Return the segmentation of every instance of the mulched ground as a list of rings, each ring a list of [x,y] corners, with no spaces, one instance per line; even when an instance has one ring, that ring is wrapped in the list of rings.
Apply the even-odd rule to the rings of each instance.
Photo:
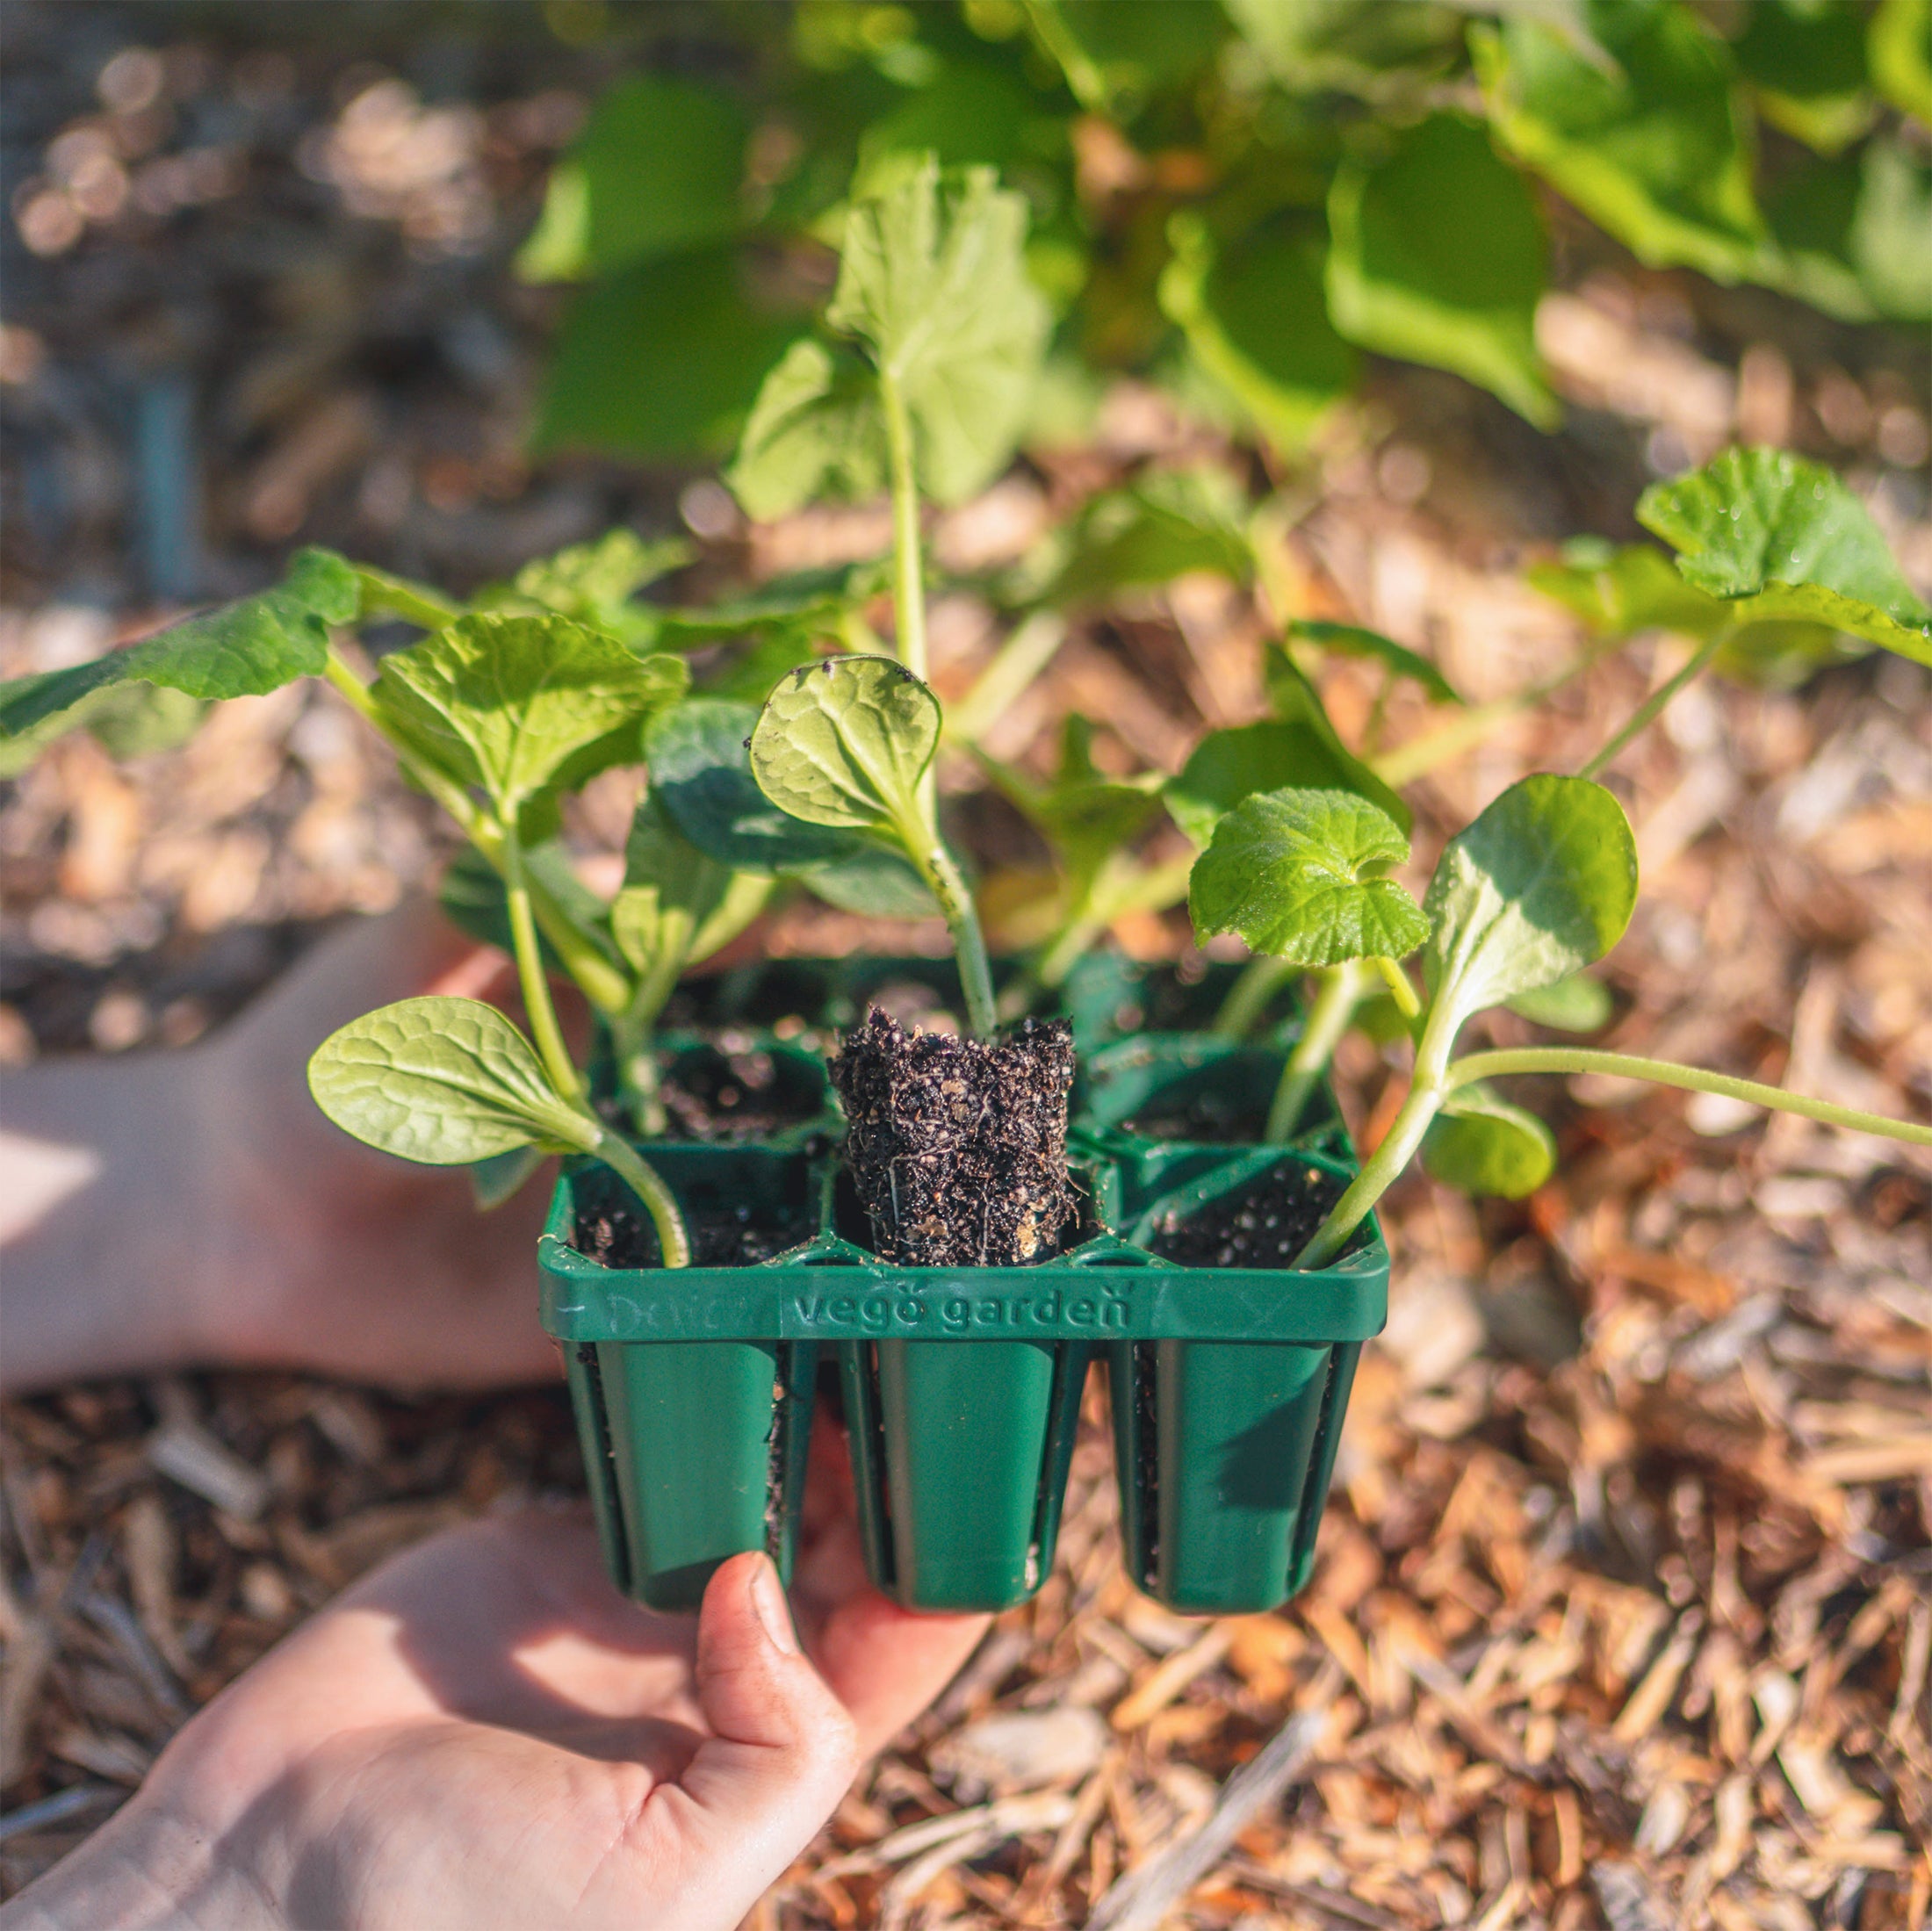
[[[761,1914],[764,1926],[1143,1923],[1235,1770],[1299,1713],[1317,1719],[1262,1762],[1264,1797],[1185,1899],[1181,1922],[1264,1927],[1916,1927],[1932,1901],[1932,1164],[1920,1152],[1582,1080],[1531,1092],[1561,1138],[1561,1176],[1527,1203],[1476,1207],[1412,1178],[1388,1203],[1398,1270],[1389,1333],[1365,1353],[1313,1586],[1283,1614],[1194,1623],[1155,1610],[1123,1581],[1101,1416],[1078,1452],[1058,1565],[1034,1603],[1006,1615],[938,1708],[873,1769]],[[554,73],[483,53],[453,89],[422,54],[213,42],[171,47],[122,161],[127,207],[43,256],[6,229],[4,670],[67,662],[187,598],[248,586],[286,542],[321,539],[456,585],[625,517],[667,528],[676,486],[588,463],[530,467],[515,442],[548,311],[502,269],[595,63],[559,52]],[[578,1481],[561,1394],[407,1401],[290,1376],[229,1374],[111,1384],[8,1406],[1,1435],[0,1885],[22,1884],[108,1813],[183,1717],[357,1572],[443,1522]],[[1921,587],[1932,587],[1922,372],[1886,346],[1751,296],[1611,266],[1549,305],[1544,321],[1572,425],[1546,443],[1445,378],[1389,371],[1325,458],[1291,551],[1302,601],[1424,645],[1477,698],[1536,682],[1576,646],[1567,619],[1517,582],[1522,546],[1583,526],[1617,534],[1643,476],[1741,435],[1793,443],[1850,468]],[[1900,1113],[1932,1108],[1932,676],[1880,660],[1835,671],[1795,695],[1701,688],[1618,770],[1643,852],[1646,898],[1607,972],[1619,1006],[1607,1044],[1706,1063]],[[0,793],[0,1057],[184,1044],[268,981],[322,924],[432,876],[443,839],[328,693],[294,691],[227,706],[185,747],[117,767],[83,735]],[[1198,730],[1258,711],[1253,612],[1220,586],[1187,585],[1078,626],[1053,672],[1002,723],[999,751],[1043,750],[1068,710],[1107,722],[1115,753],[1173,767]],[[57,178],[49,143],[103,117],[96,82],[141,10],[9,7],[7,190]],[[1445,832],[1525,768],[1574,768],[1664,660],[1618,663],[1417,788],[1419,875]],[[941,529],[942,554],[1011,548],[1128,465],[1190,444],[1157,395],[1123,386],[1079,459],[1012,479]],[[753,533],[718,524],[716,496],[685,497],[717,576],[748,576],[883,540],[877,518],[822,515]],[[772,952],[932,946],[934,937],[799,907],[766,937]],[[990,613],[957,595],[934,612],[939,681],[957,690],[990,646]],[[1373,1136],[1400,1095],[1387,1061],[1355,1041],[1338,1068],[1351,1119]],[[206,477],[191,581],[166,578],[189,459]],[[197,436],[172,442],[146,369],[190,371]],[[607,786],[572,826],[586,850],[619,844],[628,801]],[[1344,669],[1327,692],[1345,731],[1366,712],[1369,688]],[[1142,919],[1119,936],[1147,955],[1179,949],[1178,923]],[[986,861],[1009,855],[1013,830],[991,815],[968,826]]]

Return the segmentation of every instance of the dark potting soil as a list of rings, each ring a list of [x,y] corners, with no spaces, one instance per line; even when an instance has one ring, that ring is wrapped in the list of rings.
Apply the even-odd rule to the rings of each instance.
[[[1179,1098],[1157,1094],[1146,1107],[1122,1122],[1123,1130],[1158,1142],[1182,1141],[1212,1145],[1260,1142],[1265,1129],[1267,1105],[1236,1106],[1209,1090]]]
[[[1009,1266],[1046,1259],[1056,1252],[1077,1214],[1066,1164],[1068,1098],[1075,1066],[1071,1029],[1064,1020],[1027,1021],[1002,1041],[984,1041],[927,1032],[909,1034],[876,1007],[846,1037],[828,1069],[847,1119],[847,1163],[882,1258],[905,1265]]]
[[[686,1215],[693,1266],[752,1266],[771,1258],[810,1237],[812,1228],[809,1217],[788,1212],[784,1203],[743,1203],[726,1210]],[[573,1243],[576,1250],[606,1265],[622,1269],[660,1266],[661,1254],[653,1225],[640,1207],[620,1201],[586,1208],[580,1213]]]
[[[731,1143],[764,1138],[818,1116],[819,1099],[803,1081],[784,1079],[771,1054],[761,1051],[734,1052],[710,1049],[682,1055],[660,1084],[660,1097],[667,1118],[668,1137],[717,1143]]]
[[[1155,1254],[1189,1266],[1288,1269],[1345,1187],[1347,1183],[1320,1168],[1291,1161],[1267,1171],[1248,1185],[1188,1213],[1172,1212],[1159,1221],[1146,1245]]]

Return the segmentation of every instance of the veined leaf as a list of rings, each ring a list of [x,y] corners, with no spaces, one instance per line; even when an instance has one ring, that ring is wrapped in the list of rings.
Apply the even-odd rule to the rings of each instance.
[[[281,585],[189,619],[90,662],[0,684],[0,739],[16,738],[108,685],[136,679],[207,700],[268,693],[305,675],[319,674],[325,664],[329,627],[352,622],[360,609],[360,589],[354,568],[332,551],[311,548],[296,554]]]
[[[1474,1082],[1450,1093],[1427,1130],[1421,1147],[1424,1168],[1438,1180],[1470,1195],[1521,1199],[1536,1191],[1554,1172],[1557,1149],[1547,1127],[1536,1116],[1504,1099],[1484,1083]]]
[[[1408,837],[1388,815],[1353,793],[1330,789],[1281,789],[1249,797],[1223,817],[1190,876],[1189,906],[1198,941],[1224,932],[1237,933],[1254,950],[1317,968],[1363,957],[1403,958],[1428,939],[1429,925],[1408,891],[1384,874],[1409,856]]]
[[[836,358],[823,344],[810,339],[795,342],[761,386],[727,478],[746,514],[760,521],[790,514],[821,494],[857,501],[880,492],[886,481],[886,448],[876,383],[854,356]]]
[[[1027,211],[1022,197],[1000,189],[991,169],[971,169],[948,179],[930,159],[884,195],[855,204],[847,216],[838,284],[825,318],[830,327],[866,344],[883,381],[896,386],[911,419],[920,486],[939,502],[957,502],[980,490],[1008,461],[1022,429],[1049,326],[1048,305],[1027,275],[1024,253]]]
[[[1267,442],[1280,452],[1296,455],[1333,407],[1353,390],[1358,357],[1330,322],[1323,277],[1323,252],[1320,233],[1272,225],[1225,249],[1217,249],[1199,217],[1180,214],[1171,222],[1170,238],[1174,252],[1157,285],[1162,310],[1183,332],[1197,364],[1244,406]]]
[[[769,697],[751,737],[750,762],[758,787],[780,811],[813,824],[896,838],[919,818],[917,788],[938,746],[941,724],[941,706],[928,688],[895,659],[884,656],[831,658],[793,673]]]
[[[640,754],[637,733],[651,714],[675,702],[689,681],[683,660],[668,655],[641,659],[615,638],[560,617],[471,615],[415,645],[383,659],[374,690],[378,703],[438,749],[445,767],[483,787],[507,819],[545,788],[567,776],[580,783],[605,765]]]
[[[1880,93],[1896,107],[1932,126],[1932,0],[1882,0],[1869,30],[1868,52],[1872,77]]]
[[[556,1095],[530,1043],[507,1018],[489,1005],[467,998],[433,996],[407,999],[360,1017],[326,1039],[308,1062],[309,1088],[323,1113],[352,1136],[399,1157],[436,1165],[467,1164],[531,1144],[548,1151],[589,1150],[600,1137],[596,1123]]]
[[[579,139],[552,169],[539,222],[517,256],[518,271],[527,281],[545,282],[596,276],[730,236],[746,221],[741,195],[751,125],[746,110],[731,97],[692,82],[660,75],[622,80],[602,93]]]
[[[1924,663],[1932,664],[1932,614],[1907,585],[1864,505],[1833,472],[1780,450],[1734,448],[1698,472],[1651,486],[1638,503],[1638,518],[1678,551],[1678,569],[1694,587],[1727,602],[1745,619],[1791,619],[1824,623]]]
[[[643,986],[653,986],[660,1001],[685,964],[698,958],[697,940],[707,926],[715,923],[739,875],[698,849],[684,838],[656,795],[647,792],[636,809],[626,845],[624,881],[610,906],[610,930],[615,942]],[[741,926],[711,934],[710,950],[732,938]],[[747,916],[754,916],[761,897],[752,904]]]
[[[1324,651],[1378,662],[1395,678],[1416,683],[1433,702],[1460,706],[1467,702],[1449,682],[1435,663],[1381,634],[1356,625],[1320,620],[1291,618],[1285,627],[1288,637],[1301,639]]]
[[[1764,229],[1752,191],[1753,141],[1748,111],[1734,89],[1729,50],[1676,0],[1590,0],[1591,33],[1612,58],[1605,68],[1533,19],[1510,19],[1496,29],[1472,29],[1471,44],[1496,139],[1510,151],[1650,265],[1691,265],[1723,282],[1756,275],[1764,259]]]
[[[508,584],[489,586],[472,599],[472,609],[507,615],[540,615],[549,611],[605,631],[638,651],[655,641],[662,614],[633,602],[637,590],[692,561],[696,548],[680,537],[647,541],[631,530],[621,526],[594,540],[526,564]]]
[[[1477,1012],[1563,979],[1606,954],[1622,935],[1634,904],[1637,882],[1636,847],[1623,810],[1611,792],[1586,779],[1545,774],[1525,778],[1504,792],[1445,847],[1424,902],[1432,930],[1424,966],[1432,997],[1447,1006],[1453,1028]]]
[[[1329,200],[1328,304],[1336,328],[1351,341],[1380,353],[1451,371],[1487,389],[1539,427],[1552,428],[1561,412],[1546,381],[1534,341],[1534,313],[1546,280],[1547,245],[1530,191],[1517,171],[1496,155],[1481,126],[1462,115],[1445,112],[1400,133],[1385,159],[1346,162],[1335,177]]]

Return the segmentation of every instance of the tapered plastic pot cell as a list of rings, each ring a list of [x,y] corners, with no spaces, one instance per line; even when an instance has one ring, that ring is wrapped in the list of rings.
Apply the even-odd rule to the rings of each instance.
[[[1287,1045],[1249,1043],[1185,1034],[1143,1034],[1121,1041],[1092,1055],[1085,1063],[1078,1098],[1082,1121],[1154,1142],[1238,1145],[1259,1144],[1287,1056]],[[1311,1096],[1291,1145],[1335,1154],[1346,1152],[1345,1132],[1325,1087]]]
[[[1073,1342],[997,1342],[943,1339],[854,1344],[840,1351],[854,1478],[869,1563],[876,1584],[905,1607],[927,1610],[996,1610],[1032,1594],[1051,1565],[1091,1346]]]

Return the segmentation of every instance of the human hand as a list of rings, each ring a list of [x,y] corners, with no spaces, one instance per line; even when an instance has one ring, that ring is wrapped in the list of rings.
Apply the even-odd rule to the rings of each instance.
[[[801,1654],[774,1570],[761,1555],[734,1556],[713,1575],[697,1622],[654,1616],[621,1599],[603,1576],[592,1532],[578,1517],[532,1515],[473,1524],[437,1537],[373,1574],[269,1654],[184,1728],[123,1812],[0,1915],[7,1931],[88,1925],[100,1931],[192,1924],[200,1931],[520,1931],[541,1925],[569,1931],[731,1931],[807,1844],[840,1800],[857,1765],[942,1688],[985,1628],[984,1618],[917,1617],[894,1608],[855,1580],[849,1518],[836,1517],[836,1479],[820,1490],[835,1516],[809,1531],[796,1599],[808,1655]]]

